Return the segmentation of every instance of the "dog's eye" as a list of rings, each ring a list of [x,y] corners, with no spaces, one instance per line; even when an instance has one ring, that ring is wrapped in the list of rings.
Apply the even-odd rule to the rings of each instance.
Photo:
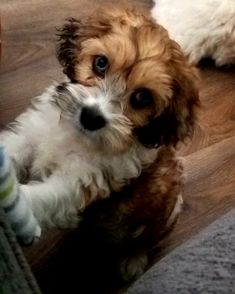
[[[109,64],[108,61],[107,57],[103,56],[96,56],[93,61],[93,70],[97,75],[104,76],[105,73],[107,69]]]
[[[153,101],[153,96],[150,90],[146,89],[139,89],[132,93],[132,94],[130,98],[130,102],[132,107],[136,109],[146,108],[147,107],[152,105]]]

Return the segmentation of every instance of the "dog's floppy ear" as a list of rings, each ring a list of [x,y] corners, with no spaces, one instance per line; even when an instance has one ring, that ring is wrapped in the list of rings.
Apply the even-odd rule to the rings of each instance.
[[[184,57],[181,53],[178,45],[173,43],[174,47],[173,57],[170,63],[170,71],[172,75],[172,84],[173,96],[169,104],[160,115],[151,120],[148,125],[138,130],[138,138],[145,146],[154,147],[161,145],[176,145],[179,141],[183,141],[187,137],[191,135],[196,119],[196,111],[199,105],[200,105],[197,85],[198,81],[198,76],[196,70],[189,65]]]
[[[102,34],[106,33],[110,28],[110,24],[107,22],[106,24],[98,15],[94,16],[84,17],[80,20],[73,18],[67,19],[66,23],[62,27],[57,29],[58,42],[57,47],[57,57],[59,61],[63,68],[63,71],[68,77],[72,82],[76,82],[76,74],[75,76],[76,65],[78,64],[79,54],[81,50],[81,45],[83,41],[90,38],[94,38],[98,37]]]
[[[71,81],[75,81],[75,67],[77,63],[77,54],[79,49],[78,38],[78,33],[80,22],[73,18],[69,18],[67,22],[63,27],[58,29],[57,37],[58,36],[59,37],[58,41],[57,50],[57,56],[59,61],[63,68],[63,71],[68,77]]]

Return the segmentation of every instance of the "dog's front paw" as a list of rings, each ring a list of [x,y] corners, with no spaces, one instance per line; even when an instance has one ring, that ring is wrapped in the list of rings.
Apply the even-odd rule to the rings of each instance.
[[[166,228],[170,229],[170,228],[174,227],[173,226],[176,222],[180,213],[181,213],[184,201],[182,195],[180,194],[177,195],[177,199],[175,205],[175,206],[169,217],[167,221]]]
[[[123,281],[128,282],[129,282],[136,279],[142,275],[145,271],[147,267],[148,263],[148,258],[146,254],[144,253],[141,254],[123,259],[120,264],[120,273],[123,280]]]
[[[42,231],[40,225],[39,225],[37,220],[35,217],[27,198],[24,196],[26,195],[21,185],[19,189],[17,205],[18,203],[18,206],[16,206],[15,210],[18,216],[21,215],[21,216],[18,221],[14,223],[16,225],[15,230],[18,239],[22,245],[30,245],[36,242],[40,239]]]

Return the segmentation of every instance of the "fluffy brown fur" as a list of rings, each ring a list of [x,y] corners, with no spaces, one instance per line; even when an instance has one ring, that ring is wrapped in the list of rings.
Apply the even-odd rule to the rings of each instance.
[[[195,107],[198,102],[198,94],[196,84],[196,74],[194,70],[187,62],[182,53],[178,44],[170,40],[166,30],[155,23],[149,18],[133,10],[116,9],[111,7],[97,11],[93,14],[80,20],[70,19],[59,32],[60,39],[58,49],[58,57],[64,69],[65,74],[74,82],[78,82],[87,86],[101,86],[104,79],[119,80],[121,79],[125,92],[121,98],[123,112],[130,120],[136,133],[145,145],[152,146],[159,144],[176,144],[179,140],[183,140],[191,132],[195,117]],[[133,108],[130,104],[130,95],[142,88],[149,90],[153,96],[153,104],[141,109]],[[109,67],[104,76],[97,75],[92,68],[93,59],[97,56],[107,56],[109,63]]]
[[[192,132],[195,120],[195,113],[199,102],[196,82],[197,78],[196,72],[188,63],[177,44],[169,38],[165,29],[146,16],[133,10],[118,9],[108,7],[80,20],[70,19],[59,32],[58,58],[62,65],[65,73],[73,83],[80,83],[88,87],[95,86],[100,87],[104,81],[120,79],[125,90],[120,100],[124,114],[131,122],[135,136],[142,144],[150,148],[159,148],[159,153],[155,162],[142,173],[139,178],[134,181],[120,193],[113,195],[109,199],[96,203],[86,210],[81,227],[83,232],[87,232],[92,242],[99,242],[104,248],[109,247],[117,258],[118,264],[124,279],[133,278],[142,272],[147,264],[147,252],[153,245],[169,228],[169,218],[176,204],[178,195],[182,193],[182,166],[175,156],[174,146]],[[153,97],[153,103],[143,108],[134,107],[130,102],[131,95],[141,89],[147,89]],[[95,56],[106,56],[110,65],[104,75],[97,74],[92,67]]]
[[[143,272],[148,264],[148,253],[172,226],[177,218],[176,214],[170,224],[168,222],[177,202],[177,196],[182,193],[183,185],[183,169],[181,161],[176,158],[174,150],[169,147],[160,147],[159,156],[153,165],[144,171],[137,180],[134,181],[120,193],[118,193],[107,199],[97,202],[85,211],[83,220],[81,224],[81,230],[83,231],[84,237],[90,239],[89,243],[94,244],[96,248],[101,248],[110,254],[112,258],[116,260],[117,269],[125,280],[129,280],[136,277]]]

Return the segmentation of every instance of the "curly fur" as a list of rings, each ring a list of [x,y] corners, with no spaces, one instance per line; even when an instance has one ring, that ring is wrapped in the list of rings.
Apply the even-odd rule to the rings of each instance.
[[[121,191],[106,199],[93,204],[85,210],[80,228],[82,231],[82,239],[87,244],[96,244],[96,248],[92,249],[94,261],[97,255],[104,263],[106,259],[109,264],[106,267],[110,269],[114,267],[119,275],[126,281],[136,278],[145,271],[149,263],[149,256],[153,248],[173,226],[181,209],[182,204],[183,182],[183,166],[181,160],[176,157],[174,148],[161,146],[159,150],[158,156],[154,163],[148,168],[143,171],[139,177]]]
[[[32,207],[37,218],[42,225],[70,227],[76,225],[79,219],[78,213],[91,202],[100,198],[108,197],[111,191],[117,191],[132,178],[137,178],[143,167],[147,166],[156,158],[157,150],[148,150],[133,140],[126,145],[130,130],[127,123],[125,126],[125,118],[119,112],[119,107],[114,107],[112,113],[110,106],[105,119],[110,119],[106,130],[101,130],[95,134],[82,130],[78,120],[80,108],[90,102],[89,98],[93,99],[96,94],[100,96],[100,90],[92,88],[88,89],[81,85],[63,84],[63,86],[53,86],[34,101],[33,107],[18,117],[11,131],[6,131],[0,134],[0,138],[15,163],[19,176],[22,169],[28,169],[30,183],[20,186]],[[103,106],[106,95],[100,97]],[[125,144],[125,149],[120,152],[120,147],[122,150]]]
[[[191,63],[196,64],[203,58],[209,57],[215,60],[216,65],[221,66],[227,64],[235,63],[235,2],[232,0],[201,0],[197,1],[179,0],[169,1],[171,0],[155,0],[151,13],[154,19],[168,30],[171,38],[177,41],[181,46],[184,53],[188,56]]]

